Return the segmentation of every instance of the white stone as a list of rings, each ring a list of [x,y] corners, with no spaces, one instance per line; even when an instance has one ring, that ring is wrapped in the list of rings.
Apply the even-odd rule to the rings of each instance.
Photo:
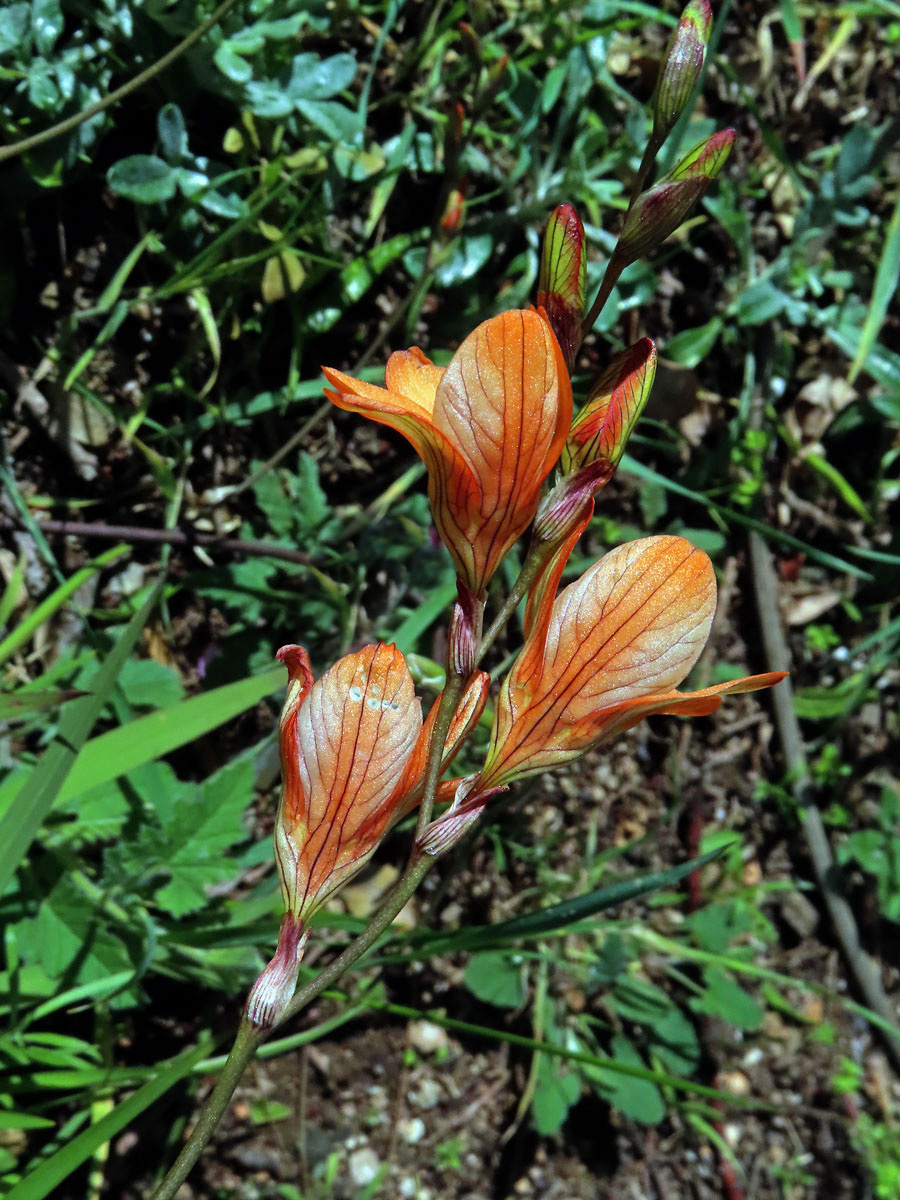
[[[355,1151],[349,1157],[349,1170],[352,1181],[356,1187],[363,1187],[369,1184],[377,1177],[380,1163],[376,1154],[369,1146]]]

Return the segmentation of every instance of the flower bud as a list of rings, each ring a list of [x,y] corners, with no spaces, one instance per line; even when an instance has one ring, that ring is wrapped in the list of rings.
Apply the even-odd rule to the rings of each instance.
[[[567,367],[571,372],[577,351],[582,339],[582,323],[585,311],[585,291],[586,261],[584,251],[584,228],[576,210],[569,204],[563,204],[555,209],[548,221],[544,237],[539,278],[537,304],[544,309],[562,351]]]
[[[653,103],[653,139],[658,145],[662,143],[682,114],[698,81],[703,67],[712,19],[712,14],[709,0],[692,0],[684,10],[667,46],[658,80]]]
[[[666,177],[637,197],[629,212],[615,252],[620,269],[644,256],[667,239],[683,222],[696,203],[705,193],[727,158],[734,140],[734,130],[729,129],[716,133],[693,148]]]
[[[656,348],[652,339],[644,338],[614,359],[594,384],[586,402],[573,421],[569,436],[561,458],[561,466],[567,474],[590,463],[603,462],[609,464],[609,476],[619,464],[627,442],[648,399],[655,375],[656,365]]]

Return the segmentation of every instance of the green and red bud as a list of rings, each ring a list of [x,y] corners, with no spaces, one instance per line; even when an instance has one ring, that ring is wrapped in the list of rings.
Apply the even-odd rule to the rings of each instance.
[[[659,76],[653,102],[653,141],[657,146],[661,145],[684,111],[700,76],[704,63],[712,19],[712,11],[708,0],[691,0],[684,10],[667,46]]]
[[[627,442],[648,399],[655,375],[657,358],[655,345],[651,338],[643,338],[614,359],[593,385],[586,402],[574,419],[561,458],[561,467],[568,474],[596,462],[609,464],[608,478],[619,464]]]
[[[545,231],[539,275],[537,304],[544,309],[562,351],[567,367],[571,371],[578,348],[582,340],[582,323],[585,311],[586,264],[584,227],[573,205],[563,204],[556,208],[549,219]]]
[[[681,225],[697,202],[703,197],[712,181],[724,165],[733,144],[735,134],[733,128],[719,132],[695,146],[666,177],[637,197],[629,212],[615,252],[619,270],[647,254],[663,242]]]

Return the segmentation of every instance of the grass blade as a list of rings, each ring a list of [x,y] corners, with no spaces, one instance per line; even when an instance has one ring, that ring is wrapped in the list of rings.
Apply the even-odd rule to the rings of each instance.
[[[160,579],[142,607],[131,620],[97,673],[92,694],[74,701],[64,710],[56,738],[47,748],[0,822],[0,895],[5,890],[20,862],[67,781],[93,726],[111,694],[119,675],[155,604],[162,586]]]
[[[42,602],[0,642],[0,665],[6,662],[18,649],[29,641],[38,628],[53,616],[66,602],[93,574],[114,562],[131,549],[126,545],[118,545],[105,552],[77,571]]]
[[[132,1123],[142,1112],[190,1073],[197,1062],[210,1055],[211,1043],[204,1043],[177,1057],[111,1112],[64,1145],[7,1193],[7,1200],[43,1200],[64,1180],[91,1158],[98,1149]]]
[[[692,500],[720,517],[727,522],[733,522],[755,531],[768,540],[777,542],[799,551],[833,570],[871,581],[871,574],[841,558],[819,549],[804,541],[735,510],[720,505],[706,496],[673,481],[625,454],[621,461],[621,469],[637,477],[651,481],[671,492]]]
[[[62,803],[100,784],[122,776],[135,767],[154,760],[204,735],[281,688],[285,680],[284,668],[278,667],[268,672],[229,684],[152,713],[104,733],[84,744],[71,770],[59,788],[54,803]],[[4,782],[0,792],[0,812],[5,797],[20,778],[25,781],[27,771],[19,771]]]
[[[889,226],[877,272],[870,303],[856,352],[848,374],[848,383],[852,384],[863,367],[883,325],[890,302],[896,293],[900,274],[900,198],[898,198]]]

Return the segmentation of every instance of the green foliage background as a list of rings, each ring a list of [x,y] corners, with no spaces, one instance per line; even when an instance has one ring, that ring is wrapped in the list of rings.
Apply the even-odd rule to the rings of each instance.
[[[440,621],[453,592],[452,569],[433,535],[419,469],[401,443],[321,407],[320,362],[377,376],[387,349],[417,343],[440,359],[482,318],[533,300],[542,224],[555,204],[570,200],[585,218],[592,256],[588,291],[597,289],[647,136],[653,73],[676,7],[625,1],[487,5],[236,0],[207,34],[130,96],[3,166],[0,310],[3,320],[5,588],[0,600],[2,695],[0,870],[5,948],[0,1127],[22,1133],[0,1147],[0,1171],[11,1196],[42,1197],[67,1178],[77,1191],[111,1139],[164,1093],[209,1070],[219,1003],[232,1014],[273,947],[279,903],[269,846],[276,768],[273,733],[282,674],[270,665],[279,644],[302,640],[320,669],[361,641],[392,637],[412,659],[425,696],[440,684]],[[724,566],[754,526],[815,594],[837,598],[794,637],[796,695],[840,860],[894,928],[900,911],[896,780],[853,764],[897,745],[899,360],[893,302],[900,265],[897,131],[888,95],[900,37],[900,6],[881,3],[719,5],[705,97],[663,150],[665,162],[726,122],[739,129],[733,163],[684,233],[626,272],[598,322],[592,367],[644,332],[658,338],[671,381],[632,443],[615,505],[601,505],[576,570],[612,544],[643,532],[685,532]],[[516,815],[487,829],[498,872],[524,863],[534,884],[520,913],[551,912],[537,927],[394,935],[370,962],[469,952],[463,980],[478,1008],[446,1026],[522,1046],[532,1055],[529,1091],[536,1130],[555,1135],[587,1090],[635,1121],[656,1124],[677,1108],[700,1139],[718,1146],[716,1092],[701,1081],[701,1023],[710,1016],[752,1033],[772,1008],[797,1015],[798,989],[822,990],[757,963],[780,936],[766,904],[785,882],[744,882],[745,844],[711,829],[701,848],[722,853],[704,905],[671,930],[653,915],[682,901],[680,874],[656,877],[653,906],[598,920],[631,852],[652,867],[642,844],[611,850],[594,828],[578,870],[554,860],[555,840],[533,841]],[[0,132],[7,145],[96,103],[169,52],[214,10],[202,2],[23,0],[0,8]],[[367,1012],[410,1013],[370,972],[347,988],[326,1022],[269,1048],[280,1053]],[[147,542],[125,529],[111,550],[42,531],[42,517],[188,531],[187,546]],[[169,1004],[191,1027],[135,1064],[118,1049]],[[672,418],[673,376],[691,379],[695,405],[713,408],[699,439]],[[810,38],[810,84],[763,70],[769,54],[788,72],[795,30]],[[789,793],[776,776],[757,795],[789,828],[796,819]],[[571,988],[605,997],[603,1022],[567,1006]],[[335,912],[318,935],[338,942],[363,919]],[[443,221],[454,188],[466,194],[463,222]],[[828,415],[811,433],[797,394]],[[523,1014],[529,1034],[514,1034],[501,1009]],[[255,550],[196,544],[222,534]],[[883,737],[866,741],[874,705]],[[891,1147],[876,1126],[865,1145]],[[586,895],[580,912],[553,906]]]

